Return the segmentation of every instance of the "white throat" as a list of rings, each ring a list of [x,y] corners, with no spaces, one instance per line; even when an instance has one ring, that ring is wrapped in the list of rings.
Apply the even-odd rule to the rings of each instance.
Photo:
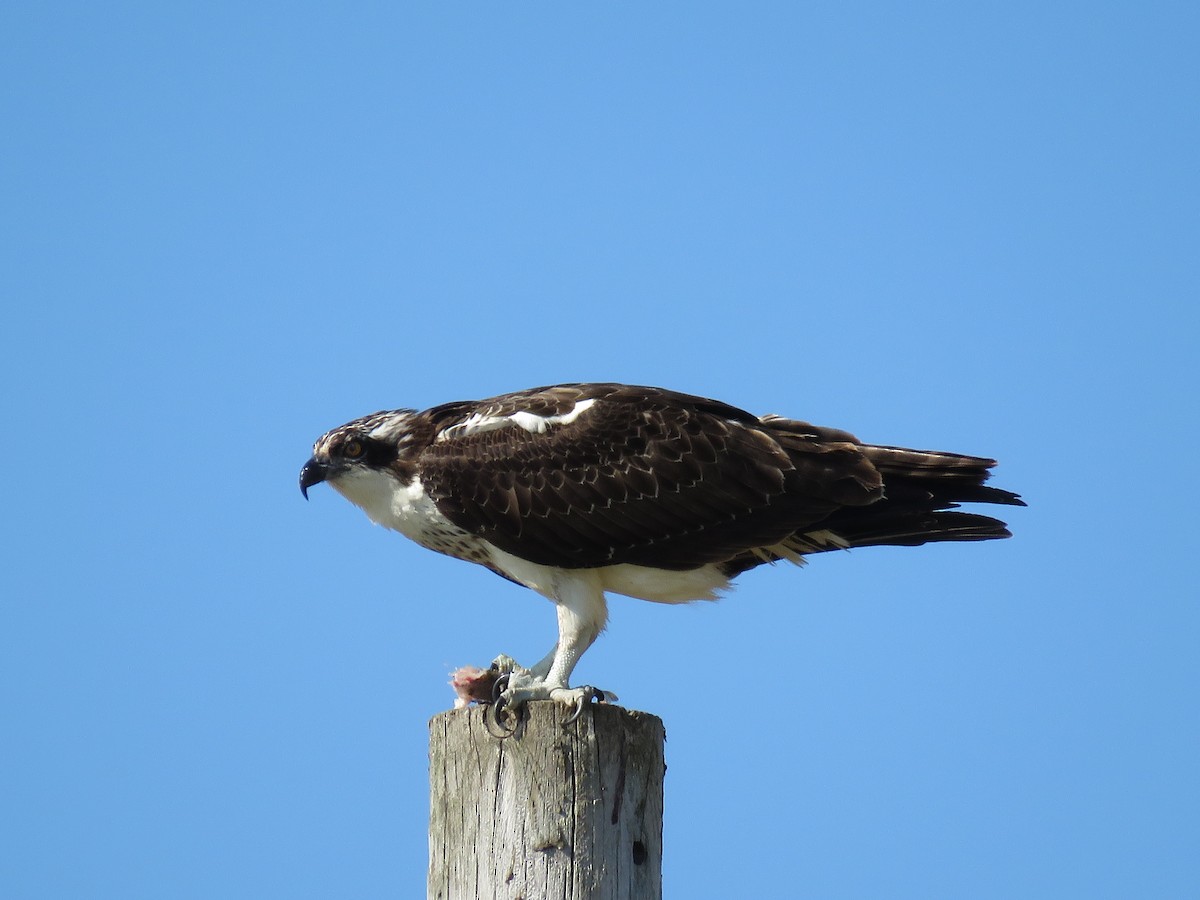
[[[352,469],[330,480],[330,484],[341,494],[364,511],[373,522],[399,532],[422,546],[447,555],[478,562],[486,558],[486,544],[477,537],[455,525],[441,513],[426,492],[418,476],[406,485],[387,472],[370,469]]]

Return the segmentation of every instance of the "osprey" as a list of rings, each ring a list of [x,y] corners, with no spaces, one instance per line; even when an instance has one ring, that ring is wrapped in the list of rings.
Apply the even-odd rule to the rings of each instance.
[[[376,412],[331,430],[318,439],[300,474],[301,492],[325,481],[378,522],[427,548],[476,563],[549,598],[556,605],[559,640],[543,660],[526,669],[504,656],[498,658],[497,708],[548,698],[574,707],[574,716],[592,699],[616,699],[590,686],[570,688],[571,671],[605,626],[607,591],[664,604],[716,598],[740,574],[767,562],[802,562],[808,554],[855,547],[996,539],[1011,536],[1003,521],[955,509],[964,501],[1024,506],[1017,494],[984,485],[995,460],[958,454],[866,444],[847,432],[774,415],[758,416],[718,401],[662,389],[609,383],[547,386],[476,401],[451,402],[420,412],[404,409]]]

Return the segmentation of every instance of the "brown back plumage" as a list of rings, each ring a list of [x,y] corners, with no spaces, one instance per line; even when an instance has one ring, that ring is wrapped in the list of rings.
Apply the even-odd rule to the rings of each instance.
[[[721,402],[659,389],[610,384],[581,384],[542,388],[481,401],[450,404],[424,412],[434,434],[415,462],[424,485],[442,513],[454,523],[519,557],[547,565],[580,568],[626,563],[680,570],[716,563],[731,575],[775,559],[842,547],[991,539],[1010,536],[1005,524],[987,516],[953,511],[963,502],[1023,505],[1017,495],[984,485],[992,459],[864,444],[846,432],[773,416],[761,418]],[[500,420],[515,413],[562,417],[587,400],[593,402],[582,416],[536,431],[503,422],[495,427],[467,427],[469,421]]]

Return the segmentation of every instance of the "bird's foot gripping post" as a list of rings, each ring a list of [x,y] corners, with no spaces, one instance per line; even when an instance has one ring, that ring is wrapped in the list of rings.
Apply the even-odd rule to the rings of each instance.
[[[578,719],[591,702],[612,703],[618,699],[615,693],[586,685],[573,688],[552,684],[540,669],[551,667],[540,664],[533,669],[526,669],[506,655],[500,655],[487,671],[492,687],[490,701],[485,716],[488,730],[497,737],[511,736],[515,731],[517,718],[526,703],[537,700],[549,700],[566,707],[570,712],[563,724],[569,725]],[[474,699],[488,702],[480,697]]]
[[[499,727],[504,728],[504,719],[508,714],[517,713],[524,704],[534,700],[549,700],[567,707],[571,711],[563,724],[568,725],[576,721],[591,702],[610,703],[617,700],[617,696],[613,693],[587,685],[571,688],[552,687],[521,674],[506,674],[500,676],[495,683],[493,700],[489,708],[489,719]]]

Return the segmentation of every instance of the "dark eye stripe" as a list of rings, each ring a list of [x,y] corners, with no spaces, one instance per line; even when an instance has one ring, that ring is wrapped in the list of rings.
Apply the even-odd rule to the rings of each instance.
[[[363,462],[374,467],[383,467],[389,465],[395,461],[398,455],[398,447],[365,435],[360,437],[352,438],[346,441],[342,448],[342,456],[347,459],[358,462]],[[357,449],[358,453],[351,453],[353,449]]]

